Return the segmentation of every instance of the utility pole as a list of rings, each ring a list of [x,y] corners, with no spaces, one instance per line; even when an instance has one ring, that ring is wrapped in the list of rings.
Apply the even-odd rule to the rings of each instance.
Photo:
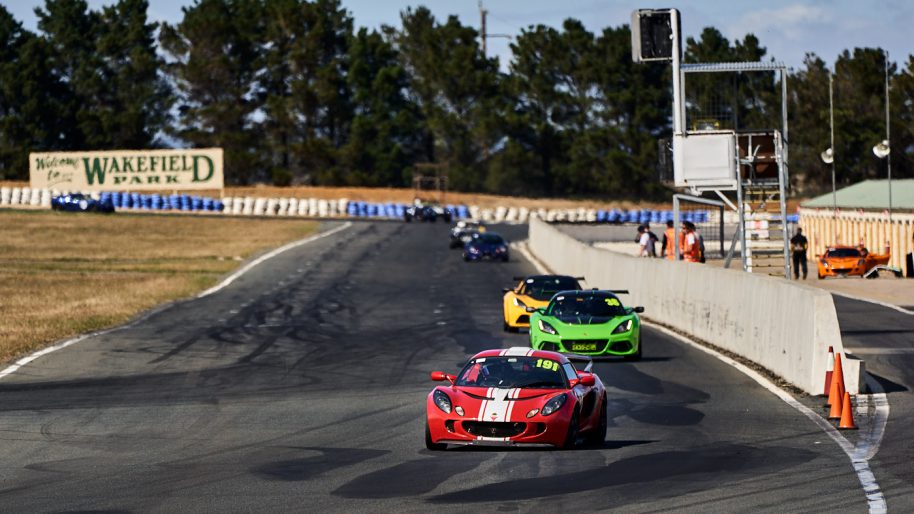
[[[499,38],[512,39],[511,34],[489,34],[487,31],[487,18],[488,10],[484,8],[482,0],[479,0],[478,4],[480,15],[480,40],[482,53],[484,58],[487,58],[487,39],[492,38]]]
[[[487,11],[483,5],[482,0],[479,0],[478,5],[480,13],[481,23],[481,44],[482,52],[484,59],[487,55],[487,49],[486,42],[487,38],[486,29],[486,21]]]

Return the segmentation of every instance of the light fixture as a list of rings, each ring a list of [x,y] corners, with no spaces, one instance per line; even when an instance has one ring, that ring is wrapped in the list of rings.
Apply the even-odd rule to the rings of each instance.
[[[882,159],[887,157],[890,153],[890,146],[888,140],[884,140],[877,144],[873,148],[873,152],[878,158]]]
[[[832,164],[834,161],[834,154],[832,148],[829,148],[824,151],[820,153],[820,157],[823,162],[827,164]]]

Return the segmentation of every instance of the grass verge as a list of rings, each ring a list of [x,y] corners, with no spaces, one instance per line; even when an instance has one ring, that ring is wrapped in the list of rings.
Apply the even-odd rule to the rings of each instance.
[[[0,362],[5,362],[61,339],[119,324],[156,305],[189,296],[208,288],[250,256],[317,231],[317,222],[287,219],[239,218],[213,218],[194,216],[109,215],[0,210]]]

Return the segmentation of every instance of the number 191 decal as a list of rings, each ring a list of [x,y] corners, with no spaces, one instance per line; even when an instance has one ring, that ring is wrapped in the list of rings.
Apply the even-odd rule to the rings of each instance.
[[[545,369],[553,371],[558,371],[559,365],[557,362],[545,359],[537,359],[536,367]]]

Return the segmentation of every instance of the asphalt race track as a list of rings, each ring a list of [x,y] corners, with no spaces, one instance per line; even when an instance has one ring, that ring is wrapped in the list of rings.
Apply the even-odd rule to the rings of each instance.
[[[365,222],[271,258],[216,294],[171,306],[125,328],[95,337],[43,357],[0,381],[0,431],[3,449],[0,509],[5,512],[225,512],[232,511],[429,512],[596,511],[787,512],[866,511],[866,500],[847,457],[817,426],[750,379],[712,357],[647,328],[643,362],[600,362],[594,367],[607,386],[610,401],[608,437],[603,447],[569,451],[461,448],[431,453],[423,445],[425,397],[432,387],[429,370],[456,371],[468,355],[485,348],[525,345],[527,335],[501,332],[500,290],[516,275],[534,271],[515,251],[512,263],[463,263],[458,250],[449,250],[445,224]],[[523,239],[525,227],[502,227],[509,240]]]
[[[914,512],[914,443],[914,365],[914,315],[902,313],[879,305],[835,296],[835,303],[839,318],[845,348],[865,359],[867,372],[876,379],[887,395],[891,410],[881,447],[870,464],[885,495],[888,509],[903,512]]]

